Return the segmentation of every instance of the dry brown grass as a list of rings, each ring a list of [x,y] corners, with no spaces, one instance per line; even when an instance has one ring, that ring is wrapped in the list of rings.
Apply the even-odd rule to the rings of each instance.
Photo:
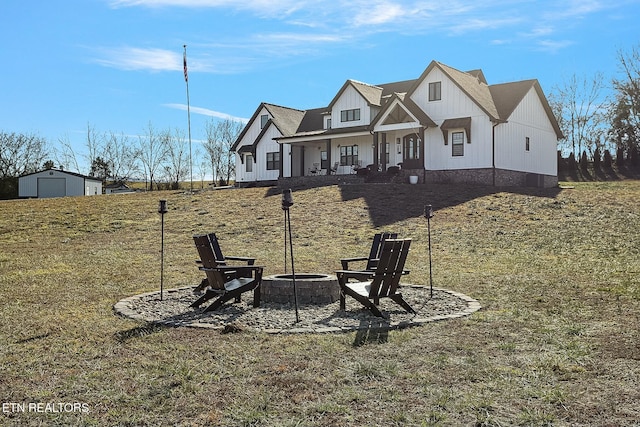
[[[246,332],[222,335],[213,331],[161,328],[114,316],[112,306],[120,298],[159,288],[160,218],[156,211],[159,198],[168,199],[169,211],[165,218],[165,286],[196,284],[201,278],[194,264],[193,232],[216,231],[227,253],[256,256],[271,275],[283,270],[283,220],[279,191],[264,188],[204,192],[194,195],[172,192],[76,198],[0,202],[0,394],[2,403],[83,402],[90,412],[77,414],[1,412],[0,425],[462,425],[632,425],[640,420],[638,379],[640,375],[640,253],[640,183],[634,180],[611,183],[577,183],[573,189],[498,193],[486,187],[371,185],[298,189],[291,212],[297,271],[331,271],[339,268],[339,258],[366,252],[372,233],[386,229],[414,239],[408,263],[412,282],[428,284],[427,227],[421,211],[429,201],[437,209],[432,228],[434,284],[478,298],[484,309],[469,318],[387,333],[381,342],[354,346],[355,334],[274,336]]]

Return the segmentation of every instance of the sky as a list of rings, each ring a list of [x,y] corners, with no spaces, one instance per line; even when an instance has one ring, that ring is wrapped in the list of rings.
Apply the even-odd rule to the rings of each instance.
[[[482,69],[489,84],[537,78],[547,95],[574,76],[589,78],[601,72],[607,81],[619,75],[617,55],[640,45],[640,0],[472,0],[308,0],[1,0],[0,5],[0,50],[3,60],[0,84],[0,132],[36,134],[55,146],[66,140],[79,152],[83,152],[88,126],[100,133],[110,132],[136,139],[152,125],[155,130],[173,129],[188,130],[187,103],[190,108],[191,133],[195,151],[205,135],[207,121],[229,119],[247,121],[262,101],[303,110],[327,106],[347,79],[377,84],[416,79],[433,59],[462,71]],[[185,45],[188,71],[188,100],[183,68]]]

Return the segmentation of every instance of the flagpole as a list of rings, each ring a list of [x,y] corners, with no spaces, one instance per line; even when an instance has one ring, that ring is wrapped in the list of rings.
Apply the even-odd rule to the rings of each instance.
[[[189,85],[188,80],[187,64],[186,45],[187,44],[183,45],[184,50],[183,59],[184,71],[184,75],[186,86],[187,105],[188,119],[188,127],[189,149],[189,155],[190,177],[190,192],[193,193],[193,180],[192,157],[192,146],[191,135],[190,112]]]

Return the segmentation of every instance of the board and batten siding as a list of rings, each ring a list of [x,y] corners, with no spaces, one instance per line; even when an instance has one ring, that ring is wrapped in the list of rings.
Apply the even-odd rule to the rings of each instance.
[[[448,140],[446,146],[441,128],[428,128],[425,132],[425,170],[443,170],[487,168],[492,166],[492,124],[487,114],[438,68],[434,68],[416,89],[411,98],[426,114],[440,126],[445,120],[466,117],[471,117],[471,140],[469,144],[465,133],[464,156],[454,156],[451,141],[452,133],[462,131],[464,129],[449,129],[448,134]],[[431,82],[441,82],[441,101],[428,101],[428,87]]]
[[[371,112],[367,102],[357,90],[352,86],[348,86],[342,93],[338,100],[333,105],[331,113],[331,120],[332,128],[342,128],[365,125],[369,124],[371,120]],[[341,111],[354,109],[360,109],[360,120],[344,122],[341,121]]]
[[[274,170],[267,170],[267,153],[272,152],[280,153],[280,146],[273,138],[282,136],[275,125],[271,124],[258,144],[256,154],[256,162],[254,171],[257,175],[257,180],[260,181],[264,180],[268,181],[273,180],[277,180],[280,172],[278,168]]]
[[[275,170],[267,170],[267,152],[280,152],[280,146],[273,138],[282,136],[275,125],[272,122],[258,143],[255,156],[255,162],[253,163],[251,172],[247,172],[246,162],[248,157],[246,153],[236,155],[236,180],[239,182],[265,181],[277,180],[279,176],[279,168]],[[252,145],[262,130],[260,127],[260,120],[256,120],[244,137],[239,147],[247,145]],[[240,162],[240,155],[246,156],[244,162]],[[262,114],[267,114],[265,109]]]
[[[496,168],[549,175],[557,175],[557,136],[551,124],[535,89],[531,88],[522,101],[508,119],[507,123],[498,125],[496,129]],[[526,137],[529,137],[529,151],[526,150]]]

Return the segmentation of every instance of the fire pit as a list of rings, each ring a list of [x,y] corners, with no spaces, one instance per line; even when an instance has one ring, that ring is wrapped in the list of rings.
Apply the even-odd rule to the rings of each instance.
[[[299,273],[295,275],[298,304],[328,304],[338,300],[340,292],[337,277],[333,275],[323,274]],[[293,274],[280,274],[265,277],[262,279],[261,290],[261,301],[279,303],[294,303]]]

